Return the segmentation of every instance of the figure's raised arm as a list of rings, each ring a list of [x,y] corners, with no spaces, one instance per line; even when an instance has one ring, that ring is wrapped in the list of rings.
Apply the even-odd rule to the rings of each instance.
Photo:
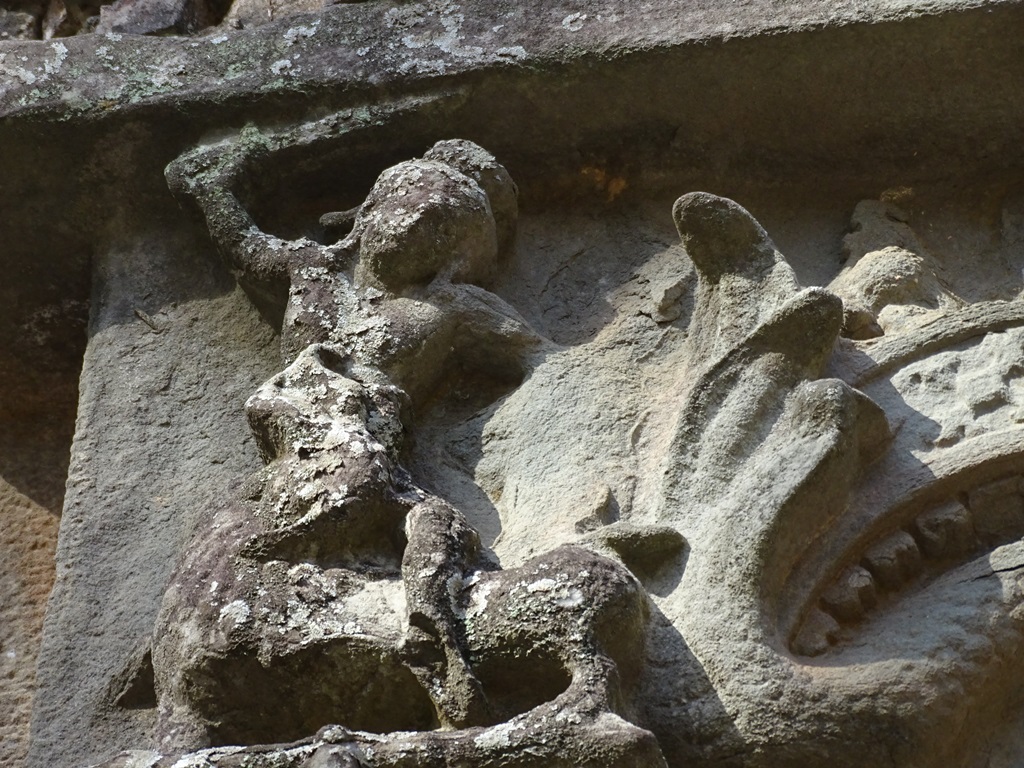
[[[236,195],[236,187],[263,159],[280,152],[294,151],[300,153],[314,149],[325,156],[344,156],[350,143],[363,132],[378,130],[405,115],[420,116],[430,107],[441,107],[460,98],[459,91],[407,98],[386,103],[343,110],[319,119],[307,121],[284,130],[263,131],[253,126],[246,127],[238,135],[216,144],[200,146],[184,153],[167,166],[165,173],[171,192],[181,200],[194,201],[202,211],[214,241],[231,266],[243,272],[249,279],[264,283],[277,282],[287,277],[287,252],[281,242],[261,231]]]
[[[261,231],[233,191],[254,154],[264,154],[253,150],[255,142],[245,140],[263,136],[253,129],[247,129],[235,140],[211,146],[202,146],[185,152],[166,167],[165,174],[170,189],[178,199],[192,201],[199,207],[206,221],[211,237],[228,263],[251,279],[261,283],[279,282],[288,278],[285,253],[270,236]]]

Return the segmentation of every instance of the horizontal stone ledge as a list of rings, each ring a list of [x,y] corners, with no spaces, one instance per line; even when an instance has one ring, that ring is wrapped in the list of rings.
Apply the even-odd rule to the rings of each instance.
[[[573,147],[605,152],[618,142],[647,141],[663,155],[658,165],[670,169],[713,166],[768,176],[791,164],[854,173],[859,164],[877,169],[880,162],[917,166],[928,160],[989,162],[1020,145],[1024,84],[1017,43],[1024,26],[1024,2],[794,2],[781,7],[763,0],[734,8],[662,0],[628,8],[611,0],[562,4],[491,2],[464,5],[434,2],[395,5],[373,2],[335,6],[317,14],[300,14],[251,29],[211,33],[193,38],[87,35],[44,42],[0,42],[0,136],[21,124],[169,119],[168,133],[186,123],[194,133],[252,120],[268,122],[364,103],[377,103],[394,94],[443,89],[456,82],[470,90],[462,106],[440,119],[500,151],[516,135],[517,152]]]

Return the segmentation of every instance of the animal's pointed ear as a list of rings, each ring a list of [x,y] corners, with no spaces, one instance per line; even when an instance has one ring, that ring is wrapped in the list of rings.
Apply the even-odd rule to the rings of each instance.
[[[725,274],[739,274],[757,278],[778,261],[777,252],[767,233],[748,211],[732,200],[703,192],[691,192],[677,199],[673,207],[673,218],[683,244],[701,277],[715,283]]]

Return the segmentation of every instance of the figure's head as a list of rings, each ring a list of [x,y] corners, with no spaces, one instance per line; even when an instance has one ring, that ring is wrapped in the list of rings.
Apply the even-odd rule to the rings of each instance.
[[[498,252],[501,257],[506,256],[513,250],[518,218],[518,189],[506,168],[497,161],[495,157],[478,145],[470,141],[461,139],[452,139],[438,142],[424,155],[424,159],[443,162],[476,181],[486,194],[495,220],[498,240]]]
[[[375,284],[396,293],[414,285],[425,285],[441,275],[455,282],[484,284],[493,278],[496,266],[497,246],[495,223],[486,194],[476,181],[442,161],[424,159],[404,162],[385,170],[377,180],[358,216],[355,226],[360,238],[358,277],[360,282]]]

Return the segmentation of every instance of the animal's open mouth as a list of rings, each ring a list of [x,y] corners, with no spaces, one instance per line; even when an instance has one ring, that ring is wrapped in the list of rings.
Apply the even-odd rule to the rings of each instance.
[[[794,573],[814,587],[794,599],[788,623],[781,615],[792,652],[811,657],[853,641],[874,618],[958,568],[1024,536],[1024,429],[1016,383],[1003,371],[1020,355],[1018,334],[979,325],[974,338],[959,336],[924,359],[913,360],[885,380],[861,381],[867,394],[881,403],[891,423],[897,422],[897,436],[885,461],[862,477],[848,507],[817,545],[812,544]],[[992,388],[1004,397],[1004,407],[980,420],[971,408],[971,398]],[[924,378],[935,382],[937,408],[916,389]],[[941,440],[952,422],[961,424],[961,440]],[[1008,305],[990,305],[1005,313]]]
[[[822,583],[791,640],[790,649],[799,655],[816,656],[849,640],[875,612],[887,609],[908,592],[924,588],[940,576],[1005,544],[1024,537],[1024,475],[1012,474],[973,487],[961,490],[946,500],[928,505],[907,523],[856,548],[844,562],[837,573]]]
[[[991,301],[936,319],[907,334],[848,347],[835,372],[859,387],[884,409],[896,436],[888,455],[861,478],[846,509],[811,541],[789,578],[788,597],[780,607],[780,627],[793,654],[817,657],[855,641],[882,614],[897,610],[904,601],[931,588],[971,562],[985,559],[995,548],[1024,538],[1024,415],[1017,378],[1011,375],[1021,358],[1019,325],[1024,321],[1024,303]],[[979,416],[975,401],[993,394],[1000,396],[999,406]],[[955,432],[956,440],[943,439]]]

